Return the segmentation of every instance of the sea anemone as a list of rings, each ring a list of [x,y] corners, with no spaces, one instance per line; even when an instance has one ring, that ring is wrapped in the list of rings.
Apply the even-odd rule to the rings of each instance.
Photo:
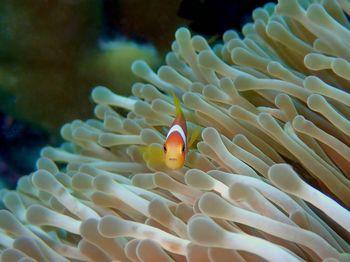
[[[243,38],[235,31],[225,31],[221,42],[212,47],[202,36],[191,36],[189,30],[182,28],[177,30],[171,52],[166,55],[166,64],[155,73],[143,61],[136,61],[132,67],[133,72],[148,83],[134,83],[131,97],[121,96],[104,87],[96,87],[92,93],[96,118],[85,121],[77,120],[63,126],[60,133],[67,142],[58,148],[46,147],[37,162],[37,171],[21,178],[15,191],[3,190],[1,197],[7,210],[0,210],[0,241],[2,261],[264,261],[350,261],[350,213],[348,209],[350,205],[350,81],[350,24],[346,15],[350,15],[350,4],[346,1],[280,0],[277,5],[271,3],[253,11],[254,22],[243,26]],[[143,149],[149,146],[162,148],[167,130],[174,118],[175,108],[172,101],[173,92],[179,96],[190,133],[199,128],[201,135],[194,147],[189,150],[184,168],[170,171],[162,162],[150,161],[152,157]]]

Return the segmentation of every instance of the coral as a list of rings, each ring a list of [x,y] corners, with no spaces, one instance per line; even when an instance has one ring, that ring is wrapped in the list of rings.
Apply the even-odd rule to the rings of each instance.
[[[18,118],[38,125],[43,128],[55,133],[64,123],[79,118],[88,118],[94,105],[86,99],[76,102],[76,97],[87,97],[91,91],[91,87],[100,84],[111,86],[114,91],[126,95],[130,95],[129,86],[137,79],[130,70],[131,63],[136,59],[144,59],[149,62],[152,67],[158,66],[160,61],[155,49],[149,46],[137,45],[133,42],[119,40],[103,46],[99,45],[99,39],[101,35],[102,13],[102,1],[30,1],[24,2],[16,0],[3,0],[0,12],[0,83],[0,110]]]
[[[16,191],[2,190],[1,197],[7,210],[0,210],[0,232],[1,260],[6,261],[113,261],[264,261],[349,261],[350,206],[349,165],[350,161],[349,56],[348,40],[350,33],[350,25],[344,12],[350,16],[350,5],[345,1],[314,1],[280,0],[278,4],[268,4],[253,13],[254,22],[243,27],[243,38],[233,31],[225,32],[221,43],[211,48],[202,36],[192,36],[187,29],[181,28],[177,30],[171,52],[166,57],[167,65],[160,67],[156,74],[144,61],[134,62],[132,71],[148,83],[135,83],[132,87],[133,96],[126,97],[100,86],[93,89],[92,98],[97,104],[94,111],[96,118],[85,121],[76,120],[62,127],[61,135],[67,141],[57,148],[47,147],[43,149],[37,163],[37,170],[19,180]],[[189,152],[184,168],[176,171],[168,170],[163,164],[152,161],[142,148],[149,145],[162,148],[168,126],[173,122],[175,110],[171,95],[174,91],[180,97],[189,132],[201,128],[201,138]]]

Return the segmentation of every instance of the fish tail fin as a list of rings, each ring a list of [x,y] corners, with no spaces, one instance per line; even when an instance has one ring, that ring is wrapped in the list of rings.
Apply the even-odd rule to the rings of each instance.
[[[175,112],[176,112],[176,116],[182,114],[181,103],[179,99],[176,95],[175,92],[172,92],[174,104],[176,109]]]
[[[197,140],[201,133],[201,129],[200,127],[196,127],[191,133],[188,140],[188,148],[190,148],[195,144],[193,143]]]

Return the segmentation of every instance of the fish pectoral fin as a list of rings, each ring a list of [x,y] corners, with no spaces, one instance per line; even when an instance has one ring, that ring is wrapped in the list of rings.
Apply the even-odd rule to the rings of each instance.
[[[203,130],[199,127],[198,127],[194,128],[194,129],[189,136],[188,141],[188,148],[191,148],[194,144],[194,143],[199,137],[201,133],[201,130]]]
[[[161,147],[154,145],[150,145],[148,146],[143,146],[139,147],[140,152],[143,154],[143,157],[146,162],[152,164],[163,163],[165,162],[164,159],[165,158],[163,149]]]

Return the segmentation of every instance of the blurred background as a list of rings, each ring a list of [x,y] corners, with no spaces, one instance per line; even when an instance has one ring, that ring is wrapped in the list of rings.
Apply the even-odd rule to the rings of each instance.
[[[13,189],[19,177],[32,171],[41,148],[48,144],[55,146],[62,142],[58,132],[62,125],[75,119],[86,119],[93,116],[93,105],[90,98],[91,89],[97,85],[106,86],[119,94],[128,95],[133,82],[139,80],[131,74],[130,66],[135,59],[144,59],[155,71],[163,62],[164,57],[174,39],[174,31],[181,26],[185,26],[209,39],[219,39],[221,34],[228,29],[239,29],[249,20],[252,10],[270,1],[258,0],[244,1],[224,0],[58,0],[1,0],[0,9],[0,188],[5,186]]]

